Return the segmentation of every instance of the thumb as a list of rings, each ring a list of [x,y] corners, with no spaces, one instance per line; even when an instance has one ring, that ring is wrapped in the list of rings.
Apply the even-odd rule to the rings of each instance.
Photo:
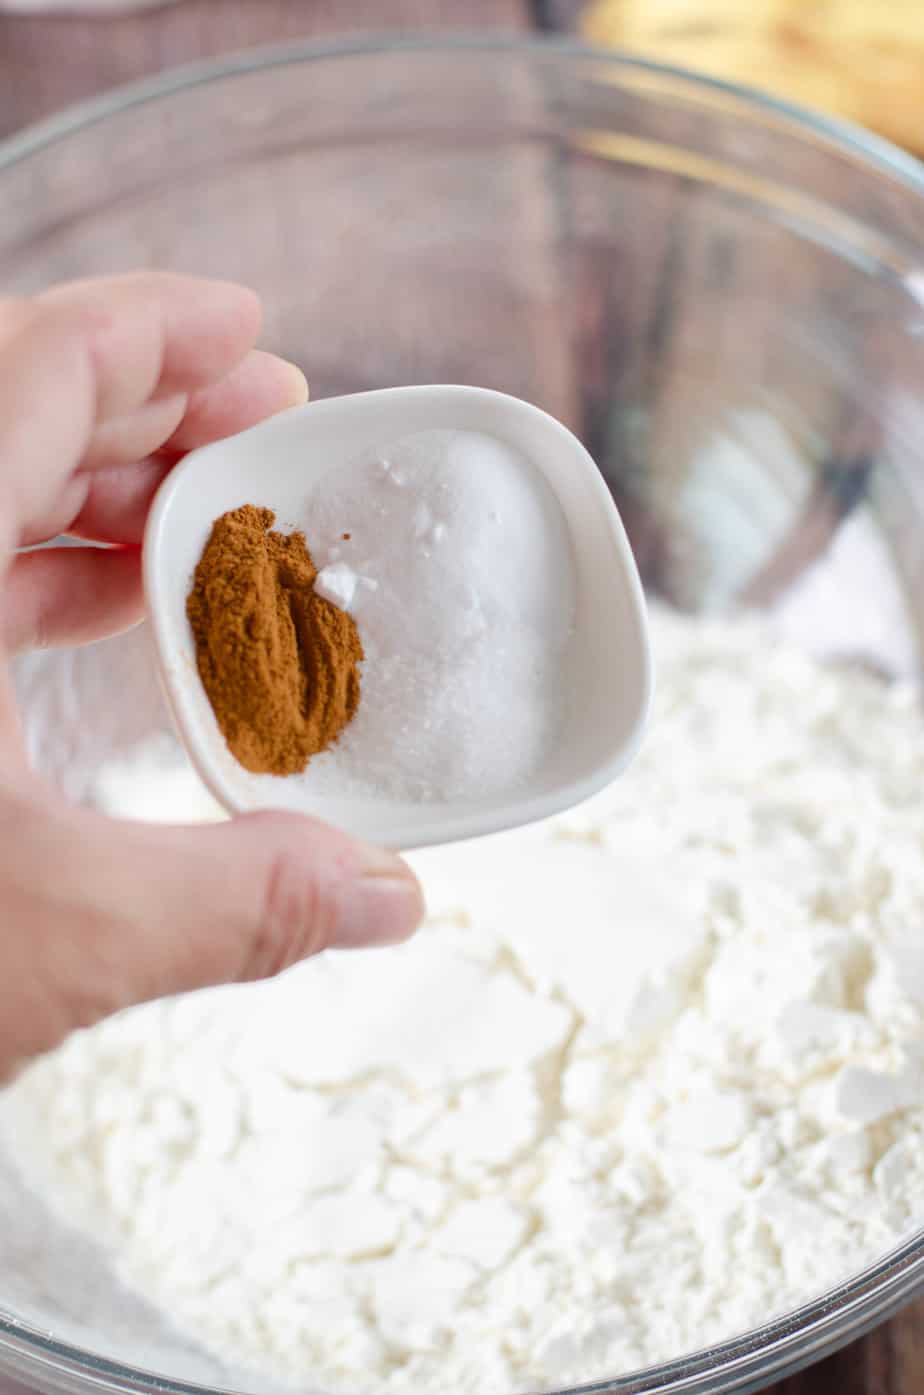
[[[184,828],[122,823],[80,810],[45,803],[0,813],[0,902],[5,908],[4,942],[0,944],[0,1075],[25,1057],[50,1048],[73,1030],[140,1001],[212,985],[270,976],[323,949],[391,944],[409,937],[424,914],[420,887],[407,865],[395,855],[358,843],[331,827],[294,815],[258,814],[217,825]]]

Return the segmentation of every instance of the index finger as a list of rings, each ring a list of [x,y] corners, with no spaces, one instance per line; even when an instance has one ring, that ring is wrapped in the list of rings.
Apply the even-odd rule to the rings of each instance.
[[[242,360],[258,336],[261,318],[259,300],[252,291],[234,284],[163,273],[142,273],[70,284],[13,307],[13,333],[0,334],[0,512],[12,535],[3,540],[13,546],[20,531],[48,505],[81,462],[96,427],[127,415],[162,397],[192,393],[224,377]]]

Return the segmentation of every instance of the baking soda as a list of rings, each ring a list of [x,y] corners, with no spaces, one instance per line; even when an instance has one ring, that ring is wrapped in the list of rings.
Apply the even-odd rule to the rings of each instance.
[[[568,711],[567,654],[576,608],[575,568],[565,518],[554,493],[532,464],[499,440],[473,431],[429,431],[413,434],[321,481],[306,501],[302,526],[319,573],[315,589],[355,618],[365,652],[360,709],[334,748],[313,760],[303,778],[313,795],[358,796],[372,791],[418,802],[481,800],[516,789],[537,772],[557,746]]]

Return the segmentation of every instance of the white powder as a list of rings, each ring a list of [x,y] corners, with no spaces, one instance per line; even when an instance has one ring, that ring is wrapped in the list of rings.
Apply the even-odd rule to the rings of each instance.
[[[321,569],[316,590],[355,617],[365,651],[360,709],[333,750],[312,761],[303,779],[313,795],[360,795],[369,789],[418,802],[481,799],[519,787],[541,768],[559,743],[567,698],[567,648],[575,616],[576,582],[570,540],[561,507],[536,466],[495,438],[467,431],[429,431],[410,435],[318,484],[305,502],[304,527],[311,552]]]
[[[122,1281],[240,1371],[328,1391],[504,1392],[608,1377],[735,1335],[846,1277],[921,1222],[924,1200],[924,727],[913,692],[776,648],[758,624],[693,623],[655,615],[661,682],[649,741],[630,773],[590,805],[542,827],[418,856],[432,906],[429,926],[408,946],[369,955],[328,955],[265,985],[226,989],[139,1009],[81,1035],[28,1071],[4,1096],[0,1124],[46,1200],[104,1244]],[[109,790],[124,804],[126,766]]]

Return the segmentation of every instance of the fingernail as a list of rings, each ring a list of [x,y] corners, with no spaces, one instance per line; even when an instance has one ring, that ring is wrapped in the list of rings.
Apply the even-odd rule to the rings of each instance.
[[[356,862],[361,876],[379,876],[400,879],[413,879],[413,874],[409,866],[399,855],[375,844],[360,842],[357,847]]]
[[[344,895],[339,919],[336,942],[343,949],[397,944],[409,938],[419,926],[424,914],[422,889],[408,866],[398,858],[377,849],[368,851],[372,854],[357,877],[349,883]]]
[[[308,402],[310,394],[309,384],[303,372],[293,363],[286,361],[286,367],[289,371],[291,381],[290,400],[290,406],[299,406]]]

